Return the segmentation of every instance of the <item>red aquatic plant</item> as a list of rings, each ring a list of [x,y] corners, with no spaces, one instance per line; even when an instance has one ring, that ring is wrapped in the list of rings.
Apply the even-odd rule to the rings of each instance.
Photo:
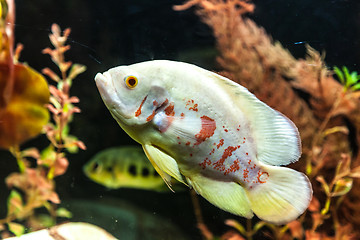
[[[15,8],[14,1],[2,1],[1,4],[0,32],[1,36],[0,47],[0,148],[7,149],[12,149],[16,148],[25,141],[36,136],[41,132],[43,125],[47,123],[49,117],[49,113],[44,105],[49,101],[49,92],[46,80],[43,76],[27,65],[18,62],[18,58],[22,47],[20,44],[14,52],[14,32]]]
[[[277,226],[260,221],[252,225],[250,221],[245,228],[235,220],[226,223],[236,229],[241,236],[251,239],[260,229],[277,239],[305,238],[310,239],[353,239],[360,234],[359,228],[360,224],[360,190],[359,186],[360,168],[360,152],[354,152],[350,145],[349,138],[349,130],[346,123],[349,120],[356,130],[356,142],[360,147],[360,94],[357,87],[349,88],[354,80],[344,86],[333,77],[333,72],[327,68],[324,62],[324,57],[308,45],[306,59],[295,59],[288,50],[284,49],[279,42],[274,42],[268,34],[252,20],[246,16],[254,11],[254,4],[249,0],[190,0],[182,5],[173,7],[177,10],[185,10],[191,7],[195,7],[196,13],[213,31],[219,55],[216,60],[222,69],[222,74],[245,86],[260,99],[287,116],[294,122],[299,129],[303,145],[303,158],[293,166],[300,169],[307,173],[313,185],[314,191],[314,197],[308,211],[297,220],[284,226]],[[294,89],[299,89],[309,94],[310,98],[307,103]]]
[[[79,74],[86,70],[85,66],[65,61],[64,53],[71,48],[66,42],[70,32],[70,28],[62,32],[59,26],[55,24],[51,27],[52,32],[49,36],[54,48],[44,49],[43,53],[50,55],[53,61],[59,68],[60,76],[49,68],[44,68],[43,73],[56,82],[57,86],[48,86],[44,77],[28,66],[18,62],[19,55],[22,47],[18,47],[14,54],[12,49],[14,38],[13,32],[14,16],[14,2],[9,0],[7,6],[5,0],[0,3],[1,12],[5,17],[0,18],[0,32],[2,36],[0,43],[0,104],[1,108],[0,115],[0,147],[10,150],[17,161],[19,168],[19,172],[10,174],[6,179],[7,186],[12,189],[8,198],[8,211],[6,217],[0,220],[0,231],[3,237],[7,236],[11,233],[19,235],[25,232],[25,226],[30,230],[53,225],[57,216],[71,216],[65,209],[56,209],[56,204],[60,204],[60,199],[55,190],[55,184],[54,177],[64,174],[69,164],[66,155],[66,151],[73,153],[79,148],[86,149],[85,145],[74,136],[69,134],[69,125],[72,120],[74,113],[79,113],[80,109],[73,104],[80,102],[78,98],[70,95],[70,90],[73,79]],[[46,134],[51,144],[41,151],[36,148],[21,150],[20,145],[25,141],[40,134],[41,130]],[[44,208],[48,210],[50,216],[38,218],[35,210],[39,208]],[[53,122],[49,121],[49,110],[53,117]]]

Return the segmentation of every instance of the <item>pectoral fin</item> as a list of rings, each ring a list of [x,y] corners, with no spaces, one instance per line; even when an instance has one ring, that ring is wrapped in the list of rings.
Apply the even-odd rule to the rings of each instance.
[[[173,191],[171,188],[171,177],[175,178],[176,180],[185,184],[186,185],[179,170],[177,163],[174,158],[173,158],[156,147],[151,145],[143,145],[143,149],[144,149],[146,155],[156,170],[163,179],[170,189]]]

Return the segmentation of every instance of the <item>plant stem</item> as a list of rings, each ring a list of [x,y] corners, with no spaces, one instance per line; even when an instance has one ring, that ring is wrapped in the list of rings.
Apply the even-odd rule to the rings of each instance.
[[[247,230],[246,234],[247,240],[252,240],[253,233],[252,228],[252,223],[251,219],[246,219],[246,226]]]
[[[11,154],[16,158],[20,173],[24,173],[24,172],[26,168],[26,166],[23,159],[21,155],[20,147],[17,145],[11,148],[10,149]]]
[[[326,116],[324,120],[321,124],[317,133],[314,138],[312,142],[312,154],[310,154],[307,158],[307,171],[308,175],[314,176],[314,172],[313,174],[312,169],[311,159],[314,157],[313,154],[315,147],[319,142],[323,135],[323,133],[326,127],[330,120],[333,116],[334,111],[336,110],[344,96],[344,94],[345,93],[341,92],[332,106],[329,112]],[[321,164],[321,163],[319,160],[316,165]],[[323,158],[318,158],[321,159]]]

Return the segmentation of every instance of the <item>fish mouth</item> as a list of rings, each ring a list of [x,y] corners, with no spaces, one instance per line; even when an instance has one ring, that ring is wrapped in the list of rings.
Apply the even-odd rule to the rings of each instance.
[[[111,76],[109,72],[104,72],[103,74],[99,73],[96,74],[95,79],[96,85],[105,104],[112,114],[117,120],[119,120],[123,118],[128,119],[132,117],[127,115],[123,113],[124,109],[126,109],[123,103],[121,102],[117,92]]]
[[[111,78],[107,72],[103,73],[105,74],[98,73],[96,74],[95,79],[96,84],[102,98],[106,105],[109,103],[115,102],[114,101],[114,99],[117,98],[116,94],[115,89],[112,83],[112,79]]]

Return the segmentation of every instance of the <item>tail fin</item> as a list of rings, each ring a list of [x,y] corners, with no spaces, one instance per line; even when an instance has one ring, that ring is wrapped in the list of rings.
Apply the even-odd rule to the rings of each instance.
[[[267,172],[269,177],[266,182],[247,190],[247,195],[250,201],[251,208],[253,211],[260,219],[277,224],[283,224],[294,220],[306,210],[312,197],[312,189],[310,181],[304,174],[289,168],[273,166],[262,165],[262,169]]]

